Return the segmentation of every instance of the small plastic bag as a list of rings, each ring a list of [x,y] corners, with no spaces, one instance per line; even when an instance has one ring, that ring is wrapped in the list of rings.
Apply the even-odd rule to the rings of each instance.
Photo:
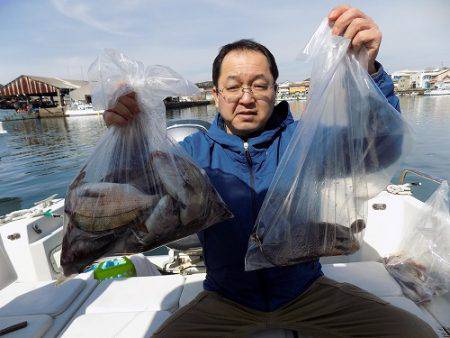
[[[331,34],[331,28],[325,18],[303,52],[313,61],[308,105],[280,162],[257,218],[254,230],[250,238],[246,259],[246,270],[289,265],[323,256],[345,255],[353,253],[359,249],[366,224],[368,200],[382,190],[398,168],[400,154],[404,153],[403,140],[409,129],[399,113],[391,106],[367,72],[367,51],[363,50],[357,55],[349,49],[350,40]]]
[[[192,95],[198,91],[197,87],[169,68],[161,66],[144,67],[142,63],[136,62],[113,50],[106,50],[89,69],[94,107],[101,109],[111,108],[121,95],[134,92],[141,112],[126,126],[109,128],[76,178],[70,185],[65,200],[65,213],[66,221],[62,246],[61,265],[66,276],[78,272],[98,258],[105,256],[143,252],[197,232],[211,225],[233,216],[211,184],[204,170],[195,165],[181,147],[166,135],[166,112],[163,99],[169,96]]]
[[[444,181],[425,203],[422,216],[409,225],[401,244],[401,249],[399,254],[385,258],[384,262],[387,269],[401,286],[404,294],[417,303],[429,302],[433,296],[441,295],[449,291],[450,285],[450,224],[449,201],[449,189],[447,181]]]

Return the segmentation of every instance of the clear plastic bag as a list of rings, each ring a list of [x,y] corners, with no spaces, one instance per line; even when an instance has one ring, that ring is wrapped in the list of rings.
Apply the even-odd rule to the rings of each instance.
[[[391,106],[367,72],[367,51],[363,50],[357,55],[349,49],[350,40],[332,34],[326,18],[314,34],[304,51],[312,62],[311,85],[307,107],[281,160],[257,218],[254,230],[250,238],[246,259],[246,271],[275,266],[290,265],[322,256],[347,255],[359,250],[367,217],[367,201],[382,190],[398,168],[399,158],[404,151],[404,136],[409,133],[409,128],[399,113]]]
[[[141,111],[130,123],[123,127],[110,127],[102,138],[85,165],[69,187],[65,202],[65,213],[66,221],[62,246],[61,263],[65,275],[79,272],[98,257],[142,252],[197,232],[215,223],[233,217],[211,184],[204,170],[197,167],[179,145],[166,135],[166,112],[163,99],[169,96],[192,95],[199,90],[168,67],[152,66],[145,68],[143,64],[129,59],[122,54],[108,49],[94,62],[89,71],[94,106],[99,109],[111,107],[121,95],[134,91]]]
[[[402,242],[399,254],[385,258],[384,262],[387,269],[401,286],[404,294],[417,303],[428,302],[433,296],[447,293],[450,287],[450,224],[449,201],[449,189],[447,181],[444,181],[425,203],[422,216],[409,225]]]

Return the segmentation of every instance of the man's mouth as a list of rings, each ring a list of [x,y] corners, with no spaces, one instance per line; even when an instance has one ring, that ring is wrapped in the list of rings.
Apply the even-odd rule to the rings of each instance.
[[[241,111],[236,114],[239,115],[244,115],[248,116],[253,115],[257,115],[257,112],[252,110],[247,110],[249,111]]]

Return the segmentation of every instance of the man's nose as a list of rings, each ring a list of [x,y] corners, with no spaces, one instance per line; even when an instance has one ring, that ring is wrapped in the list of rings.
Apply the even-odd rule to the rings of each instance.
[[[255,101],[254,97],[253,96],[251,91],[247,90],[246,89],[243,93],[242,97],[240,98],[240,102],[241,104],[245,104],[254,103]]]

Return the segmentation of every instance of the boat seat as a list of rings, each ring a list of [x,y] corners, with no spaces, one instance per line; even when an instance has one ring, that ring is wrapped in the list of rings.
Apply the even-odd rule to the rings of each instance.
[[[426,322],[439,334],[443,334],[442,328],[437,321],[433,318],[429,312],[423,310],[416,305],[413,301],[408,298],[404,296],[400,296],[398,297],[380,297],[384,300],[397,307],[407,311],[415,315],[420,318]]]
[[[64,312],[86,286],[86,281],[79,279],[73,279],[59,285],[54,282],[14,282],[0,291],[0,317],[10,316],[33,315],[40,315],[45,314],[54,317]]]
[[[369,261],[367,262],[337,263],[333,264],[323,264],[322,269],[326,276],[339,282],[344,282],[351,283],[385,300],[393,305],[415,314],[434,328],[436,332],[439,332],[440,326],[436,320],[427,312],[419,308],[414,302],[403,296],[401,289],[397,282],[393,279],[381,263]],[[196,274],[187,276],[186,277],[184,288],[180,298],[179,308],[185,305],[195,298],[197,294],[203,290],[203,280],[207,274]],[[272,337],[293,337],[293,334],[288,330],[270,330],[253,334],[251,338]]]
[[[53,322],[53,318],[47,315],[33,315],[31,316],[20,316],[0,317],[0,330],[13,325],[26,321],[27,325],[26,327],[2,336],[2,338],[38,338],[42,337],[45,332],[49,329]]]
[[[122,280],[115,280],[103,281],[99,285],[80,308],[70,324],[64,330],[64,337],[82,337],[95,336],[101,333],[101,337],[115,337],[119,336],[146,337],[152,333],[171,313],[190,302],[197,294],[203,290],[203,281],[206,274],[195,274],[184,277],[177,275],[138,277]],[[388,274],[381,263],[373,262],[357,262],[351,263],[324,264],[323,271],[329,277],[341,282],[350,282],[384,299],[394,305],[404,309],[418,316],[430,324],[438,332],[439,324],[427,313],[402,295],[400,288],[393,278]],[[253,333],[250,338],[294,338],[294,331],[279,329],[272,329]],[[106,326],[105,332],[100,330],[102,326]]]
[[[34,321],[28,325],[35,327],[36,335],[30,333],[30,337],[40,337],[45,333],[44,337],[54,337],[63,329],[86,299],[99,283],[96,280],[88,278],[82,274],[73,279],[59,285],[54,282],[13,282],[0,291],[0,318],[27,318],[36,319],[36,324]],[[51,318],[51,324],[47,326],[39,323],[48,323],[41,318]],[[20,330],[21,333],[29,331]]]
[[[339,282],[344,282],[351,283],[374,294],[379,297],[399,297],[403,296],[402,291],[399,285],[390,275],[381,263],[375,262],[354,262],[352,263],[346,263],[324,264],[322,270],[326,276]],[[190,302],[197,294],[203,290],[203,280],[207,274],[198,274],[190,275],[186,277],[184,288],[180,298],[179,307],[183,306]]]
[[[167,275],[165,276],[157,276],[137,277],[126,279],[105,280],[100,283],[79,310],[79,313],[101,313],[124,312],[161,311],[168,311],[172,312],[178,308],[179,300],[182,293],[184,281],[184,277],[180,275]]]
[[[371,261],[364,262],[341,263],[327,264],[322,264],[322,272],[328,277],[339,282],[344,282],[353,284],[379,297],[396,296],[403,296],[403,294],[400,286],[385,268],[382,263]]]
[[[120,338],[151,337],[156,330],[166,319],[170,317],[171,313],[167,311],[143,311],[141,312],[89,313],[75,318],[71,325],[62,332],[61,337],[67,338],[71,337],[75,338],[108,337]]]

